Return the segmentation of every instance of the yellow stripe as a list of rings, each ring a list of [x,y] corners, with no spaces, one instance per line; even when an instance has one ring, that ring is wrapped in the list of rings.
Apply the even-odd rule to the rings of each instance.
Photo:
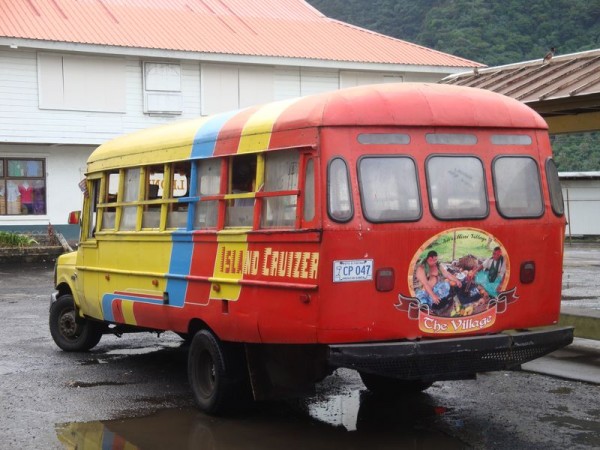
[[[123,316],[126,324],[131,325],[137,325],[137,323],[134,315],[133,308],[135,302],[131,301],[122,301],[122,304],[121,302]]]
[[[240,295],[242,286],[236,282],[243,278],[243,273],[235,273],[233,267],[237,267],[244,262],[239,260],[248,252],[247,233],[232,233],[222,232],[217,235],[217,240],[218,244],[213,273],[213,277],[230,281],[226,283],[211,283],[210,299],[237,301]]]
[[[265,105],[256,111],[248,120],[244,126],[238,147],[238,153],[254,152],[268,150],[274,124],[282,112],[286,110],[291,105],[299,99],[290,99]]]
[[[193,141],[198,129],[202,127],[209,118],[204,117],[195,120],[177,122],[140,131],[116,138],[104,144],[94,151],[89,160],[88,171],[92,172],[117,167],[135,166],[142,164],[154,164],[187,159],[190,157]]]

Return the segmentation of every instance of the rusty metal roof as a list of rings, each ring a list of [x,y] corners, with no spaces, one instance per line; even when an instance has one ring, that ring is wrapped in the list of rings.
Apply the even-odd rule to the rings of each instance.
[[[480,88],[500,93],[522,101],[546,117],[580,114],[600,111],[600,50],[555,56],[546,62],[542,59],[496,67],[492,67],[446,77],[441,83]]]
[[[238,55],[263,56],[356,62],[451,67],[477,67],[481,64],[356,27],[327,17],[302,0],[1,0],[0,5],[0,37],[72,43]]]

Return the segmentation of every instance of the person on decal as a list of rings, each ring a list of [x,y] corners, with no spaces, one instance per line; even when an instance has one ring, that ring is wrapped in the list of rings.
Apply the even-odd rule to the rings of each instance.
[[[462,282],[448,271],[438,260],[438,256],[437,252],[432,250],[428,252],[426,256],[418,265],[415,272],[415,276],[421,287],[416,292],[416,296],[422,304],[428,305],[430,307],[438,308],[446,304],[450,296],[451,287],[450,282],[459,287],[462,287]]]
[[[492,255],[475,268],[473,276],[478,284],[483,285],[486,290],[490,295],[494,295],[500,291],[506,274],[506,262],[502,252],[501,248],[497,246],[493,250]]]

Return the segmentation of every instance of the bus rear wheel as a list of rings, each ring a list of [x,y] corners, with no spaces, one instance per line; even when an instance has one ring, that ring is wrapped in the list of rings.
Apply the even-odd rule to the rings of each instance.
[[[192,339],[188,355],[188,378],[196,403],[201,410],[210,414],[219,415],[225,414],[239,410],[248,404],[250,397],[250,387],[244,349],[241,344],[228,343],[220,341],[210,330],[200,330]]]
[[[415,394],[425,390],[431,386],[434,382],[426,382],[419,380],[402,380],[383,376],[360,372],[360,376],[367,389],[375,394],[389,394],[393,395],[398,394],[402,394],[406,395]]]
[[[72,295],[62,295],[50,306],[49,325],[51,335],[58,347],[65,351],[72,352],[80,352],[89,350],[97,345],[102,336],[104,328],[102,324],[83,318],[77,316],[74,299]]]

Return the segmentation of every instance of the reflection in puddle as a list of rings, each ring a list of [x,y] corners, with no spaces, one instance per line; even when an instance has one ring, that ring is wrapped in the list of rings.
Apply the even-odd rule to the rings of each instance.
[[[308,405],[308,413],[314,418],[323,422],[336,426],[342,426],[348,431],[357,431],[357,424],[358,412],[360,405],[360,391],[355,390],[346,394],[329,396],[326,400],[316,401]]]
[[[442,447],[446,449],[464,448],[464,443],[439,432],[438,409],[432,405],[431,397],[424,395],[394,400],[374,396],[366,391],[355,390],[339,395],[332,395],[322,398],[315,398],[301,402],[261,403],[241,417],[221,418],[208,416],[192,408],[163,410],[147,417],[85,423],[73,423],[58,425],[56,429],[58,438],[66,449],[161,449],[166,448],[189,449],[281,449],[328,449],[397,448],[422,449]]]

